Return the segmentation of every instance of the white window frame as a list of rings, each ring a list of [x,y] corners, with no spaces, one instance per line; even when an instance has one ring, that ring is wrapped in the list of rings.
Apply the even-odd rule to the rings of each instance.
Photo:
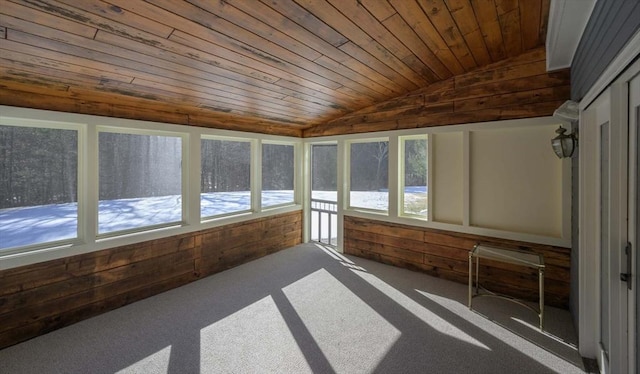
[[[426,133],[422,134],[416,135],[402,135],[398,138],[400,151],[399,162],[399,192],[398,215],[400,217],[425,221],[429,221],[430,217],[429,212],[431,212],[429,187],[430,181],[430,164],[431,160],[430,147],[430,141],[431,137]],[[406,153],[405,145],[407,140],[425,140],[427,144],[427,152],[426,156],[427,168],[426,184],[427,192],[427,216],[419,215],[420,214],[407,213],[404,211],[405,199],[405,176],[406,170],[405,159]]]
[[[189,157],[188,152],[188,137],[186,133],[162,130],[150,130],[98,125],[95,132],[95,147],[91,147],[97,151],[93,160],[95,167],[96,175],[94,180],[96,181],[95,191],[96,195],[95,236],[97,240],[154,230],[168,227],[183,226],[186,224],[188,215],[187,201],[189,201],[189,184],[187,168],[185,166]],[[154,136],[174,137],[181,139],[181,212],[181,220],[175,221],[116,231],[104,233],[100,233],[98,228],[99,220],[99,190],[100,186],[99,175],[99,137],[100,133],[109,133],[129,135]]]
[[[207,140],[213,140],[235,142],[245,143],[249,144],[250,172],[249,170],[250,186],[249,192],[250,194],[250,201],[248,209],[208,216],[203,216],[201,212],[201,208],[199,203],[199,218],[201,222],[211,222],[223,218],[249,214],[256,211],[254,203],[255,187],[254,174],[253,170],[255,167],[254,158],[255,148],[255,141],[248,138],[233,137],[210,135],[202,135],[200,138],[200,142]],[[201,176],[198,180],[199,202],[201,201],[202,192],[199,188],[201,181]],[[201,149],[200,151],[200,161],[201,159]]]
[[[393,201],[397,200],[397,191],[392,191],[396,185],[391,179],[397,179],[397,170],[391,166],[397,166],[397,162],[393,162],[397,156],[397,148],[391,146],[397,145],[397,137],[390,136],[382,137],[371,137],[355,139],[351,139],[345,142],[345,153],[344,157],[345,163],[345,177],[344,182],[346,189],[344,199],[345,204],[344,209],[348,211],[362,212],[385,216],[394,216],[394,206],[397,211],[397,201],[394,205]],[[363,207],[356,207],[351,205],[351,148],[353,144],[372,143],[377,143],[380,142],[388,142],[388,174],[389,178],[388,183],[388,203],[387,210],[374,209]],[[393,174],[396,178],[392,178]]]
[[[256,184],[260,186],[257,189],[258,192],[254,207],[254,211],[269,211],[279,208],[300,205],[301,198],[300,193],[301,189],[298,185],[302,179],[300,170],[303,163],[299,161],[300,148],[300,144],[292,142],[272,140],[261,140],[258,147],[259,151],[255,152],[256,160],[255,165],[260,177],[256,180]],[[262,195],[263,191],[262,186],[262,173],[263,165],[262,161],[263,145],[276,145],[291,146],[293,149],[293,201],[264,207],[262,205]]]
[[[82,243],[85,237],[83,227],[86,220],[86,205],[85,200],[81,198],[85,193],[85,187],[81,181],[83,181],[86,168],[85,163],[81,155],[85,153],[86,145],[84,140],[85,136],[85,126],[77,123],[62,121],[54,121],[35,119],[27,119],[15,117],[0,116],[0,125],[7,126],[29,128],[39,128],[59,130],[67,130],[76,131],[77,141],[77,170],[76,174],[77,208],[76,236],[73,238],[49,241],[22,246],[10,247],[6,249],[0,250],[0,256],[10,255],[18,253],[29,252],[46,248],[67,246]]]

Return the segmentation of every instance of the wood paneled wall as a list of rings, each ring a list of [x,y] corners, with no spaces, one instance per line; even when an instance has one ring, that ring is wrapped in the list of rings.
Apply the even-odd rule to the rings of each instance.
[[[349,254],[408,269],[427,273],[431,275],[458,282],[468,284],[468,253],[477,242],[509,248],[529,249],[544,255],[546,267],[545,274],[545,304],[567,309],[569,303],[570,275],[570,249],[480,236],[397,224],[345,216],[344,221],[344,253]],[[487,289],[527,300],[538,301],[538,285],[537,270],[492,261],[482,260],[480,268],[480,281]]]
[[[224,226],[207,230],[94,252],[7,270],[0,272],[0,349],[99,314],[191,282],[208,275],[239,265],[300,243],[302,239],[302,211],[288,213]]]
[[[477,69],[471,72],[455,76],[412,92],[403,96],[376,104],[320,125],[304,130],[303,136],[310,137],[357,133],[437,126],[545,116],[551,115],[566,100],[570,98],[570,78],[569,69],[546,73],[546,56],[544,48],[539,48],[515,57]]]

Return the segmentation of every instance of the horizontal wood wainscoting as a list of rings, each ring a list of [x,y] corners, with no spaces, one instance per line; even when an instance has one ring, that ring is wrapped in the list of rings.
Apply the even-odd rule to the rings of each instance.
[[[468,253],[478,241],[508,248],[529,248],[544,255],[546,267],[545,274],[545,304],[568,309],[570,282],[570,249],[460,233],[403,225],[346,216],[344,216],[344,253],[353,255],[400,267],[422,272],[445,279],[468,284]],[[480,276],[487,289],[532,301],[538,301],[538,279],[536,270],[487,260],[482,260],[480,268]]]
[[[302,237],[302,211],[289,213],[228,225],[211,229],[94,252],[2,271],[0,275],[0,348],[6,347],[99,314],[194,281],[202,277],[216,273],[301,243]]]

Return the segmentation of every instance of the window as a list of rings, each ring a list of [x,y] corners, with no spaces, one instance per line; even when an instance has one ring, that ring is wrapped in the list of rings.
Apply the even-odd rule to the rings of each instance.
[[[428,172],[427,165],[428,157],[427,148],[428,146],[427,135],[420,135],[422,136],[405,137],[400,138],[402,154],[401,158],[402,166],[402,175],[401,182],[403,183],[400,190],[402,214],[408,216],[427,217],[427,184]]]
[[[350,144],[350,183],[349,206],[353,208],[360,208],[383,211],[388,211],[388,154],[389,142],[385,140],[383,141],[359,142]]]
[[[98,233],[102,234],[179,222],[182,220],[182,138],[177,136],[143,135],[106,132],[100,132],[98,141],[99,151],[99,186]]]
[[[201,139],[201,217],[209,217],[247,211],[251,211],[251,143],[247,141],[241,141]]]
[[[300,181],[302,163],[296,160],[301,142],[287,137],[254,135],[245,133],[95,116],[48,112],[22,108],[2,107],[0,118],[0,262],[7,258],[12,264],[23,264],[23,258],[46,259],[51,252],[63,256],[84,253],[109,246],[121,246],[173,235],[179,235],[298,209],[299,192],[295,184]]]
[[[294,149],[293,145],[274,144],[262,144],[262,182],[261,203],[263,208],[273,206],[294,203],[294,174],[295,169],[294,154]]]
[[[78,131],[69,129],[33,127],[24,127],[0,125],[0,250],[13,247],[20,247],[67,240],[77,238],[78,206],[77,202],[78,174]]]

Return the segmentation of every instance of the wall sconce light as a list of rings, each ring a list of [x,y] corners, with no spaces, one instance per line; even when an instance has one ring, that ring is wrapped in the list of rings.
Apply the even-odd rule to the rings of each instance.
[[[577,137],[575,131],[570,134],[565,134],[566,130],[562,126],[558,126],[560,127],[556,130],[557,136],[551,140],[551,144],[554,151],[558,158],[562,158],[571,157],[577,145]]]
[[[578,143],[577,138],[577,131],[574,126],[574,131],[570,134],[565,134],[566,130],[561,125],[556,131],[557,136],[551,140],[552,147],[555,153],[560,159],[568,157],[571,157]],[[557,109],[554,112],[553,117],[562,121],[565,122],[573,123],[579,119],[579,110],[578,103],[574,101],[568,100]]]

